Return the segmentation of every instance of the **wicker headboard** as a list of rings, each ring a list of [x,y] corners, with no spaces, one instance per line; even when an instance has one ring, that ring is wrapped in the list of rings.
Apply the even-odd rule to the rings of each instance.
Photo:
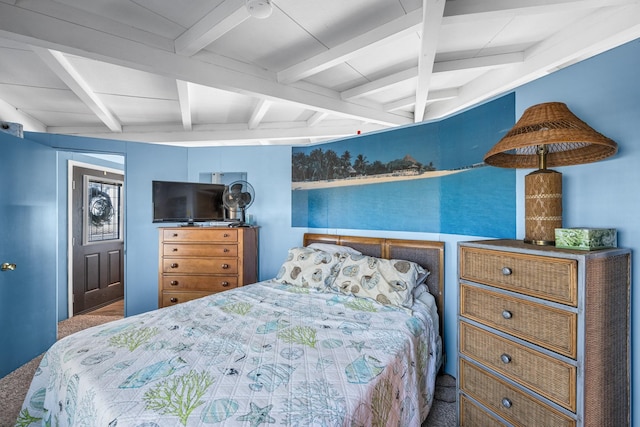
[[[395,239],[319,234],[305,233],[303,243],[305,247],[313,242],[324,243],[329,243],[351,247],[369,256],[388,259],[403,259],[417,263],[430,272],[426,283],[430,292],[435,298],[439,315],[440,333],[443,334],[444,306],[444,243],[436,241]]]

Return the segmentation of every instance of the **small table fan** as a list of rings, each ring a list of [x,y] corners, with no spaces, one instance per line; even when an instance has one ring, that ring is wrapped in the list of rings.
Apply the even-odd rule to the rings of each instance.
[[[227,186],[223,194],[223,203],[228,212],[228,219],[237,221],[229,225],[232,227],[235,226],[250,226],[246,223],[245,214],[246,209],[254,202],[255,194],[253,187],[249,182],[241,180],[239,181],[235,181]]]

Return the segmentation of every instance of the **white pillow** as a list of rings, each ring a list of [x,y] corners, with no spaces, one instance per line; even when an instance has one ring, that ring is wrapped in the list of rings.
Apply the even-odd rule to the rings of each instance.
[[[306,247],[317,249],[334,254],[335,253],[343,253],[350,254],[361,255],[361,252],[351,247],[334,244],[326,243],[321,243],[315,242],[317,243],[311,243]]]
[[[391,260],[359,255],[353,255],[346,258],[340,266],[339,272],[330,288],[334,291],[375,300],[381,304],[394,306],[402,308],[411,308],[414,300],[412,291],[417,285],[416,280],[425,270],[419,265],[410,261],[393,259]]]
[[[424,284],[418,284],[412,291],[414,299],[418,299],[424,292],[429,293],[428,291],[428,287]]]
[[[274,280],[278,282],[300,287],[322,289],[331,284],[335,278],[339,264],[342,260],[341,256],[313,248],[305,247],[296,247],[289,249],[287,259],[282,265],[277,275]]]

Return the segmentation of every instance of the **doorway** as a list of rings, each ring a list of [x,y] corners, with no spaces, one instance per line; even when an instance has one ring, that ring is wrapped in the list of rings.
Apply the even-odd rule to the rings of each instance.
[[[75,162],[70,162],[69,204],[70,208],[69,218],[70,224],[69,255],[69,311],[72,315],[83,314],[122,299],[124,295],[124,175],[123,171]]]

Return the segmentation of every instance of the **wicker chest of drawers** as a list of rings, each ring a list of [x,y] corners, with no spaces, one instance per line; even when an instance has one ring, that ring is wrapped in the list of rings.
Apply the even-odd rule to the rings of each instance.
[[[227,228],[203,227],[159,228],[159,308],[183,302],[257,281],[257,267],[258,229],[253,227]]]
[[[612,249],[593,251],[562,250],[554,247],[536,246],[513,240],[490,240],[459,243],[458,388],[458,426],[586,426],[591,427],[628,426],[630,422],[630,311],[630,250]]]

